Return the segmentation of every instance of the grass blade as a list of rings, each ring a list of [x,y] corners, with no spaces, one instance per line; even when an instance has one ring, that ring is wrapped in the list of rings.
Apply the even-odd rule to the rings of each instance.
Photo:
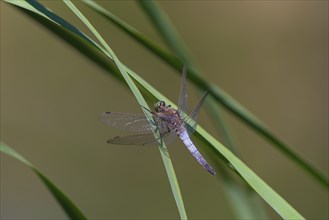
[[[67,5],[84,23],[97,38],[110,56],[108,57],[115,62],[120,72],[137,100],[140,106],[145,106],[146,108],[147,104],[138,88],[127,73],[126,67],[122,64],[113,51],[101,36],[98,32],[87,19],[74,5],[71,1],[64,1]],[[165,167],[171,188],[173,194],[176,202],[177,207],[179,211],[181,219],[187,219],[187,215],[185,209],[178,182],[171,160],[168,153],[167,148],[162,141],[159,145],[159,150]],[[160,139],[160,134],[157,132],[155,132],[158,129],[154,128],[154,132],[156,139]],[[150,116],[146,115],[148,118],[152,118],[151,114]],[[149,114],[149,113],[144,111],[145,114]]]
[[[0,142],[0,152],[6,154],[23,163],[33,170],[37,176],[41,179],[48,189],[56,199],[57,201],[64,210],[67,215],[68,215],[70,219],[75,220],[85,220],[87,219],[84,215],[70,199],[53,183],[43,174],[30,162],[21,155],[14,150],[3,142]]]
[[[214,99],[220,103],[231,112],[261,135],[272,144],[280,151],[308,173],[313,178],[321,184],[329,189],[329,181],[327,177],[312,164],[297,153],[290,147],[281,140],[275,136],[265,124],[250,112],[232,97],[230,96],[223,90],[216,85],[208,82],[201,76],[197,70],[188,68],[190,80],[202,90],[208,90],[210,95],[212,95]],[[155,54],[165,61],[174,68],[180,71],[183,65],[178,58],[157,45],[141,33],[95,3],[91,1],[83,0],[86,4],[100,13],[109,19],[120,28]],[[153,2],[147,1],[146,4],[153,4]],[[159,10],[153,7],[151,10]]]

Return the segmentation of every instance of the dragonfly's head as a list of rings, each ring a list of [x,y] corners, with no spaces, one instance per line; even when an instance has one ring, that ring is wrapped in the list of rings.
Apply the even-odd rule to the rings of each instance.
[[[153,106],[155,107],[155,111],[158,112],[163,112],[165,110],[166,106],[164,101],[159,101]]]

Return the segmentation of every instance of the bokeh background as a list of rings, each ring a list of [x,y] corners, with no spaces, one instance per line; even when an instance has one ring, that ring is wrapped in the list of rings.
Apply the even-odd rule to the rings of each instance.
[[[125,133],[105,126],[98,121],[98,115],[105,111],[142,112],[129,89],[56,36],[16,9],[1,1],[1,139],[32,162],[67,194],[90,219],[175,219],[179,217],[158,149],[154,147],[124,147],[112,146],[105,143],[108,138]],[[160,5],[166,12],[186,43],[206,78],[221,87],[267,124],[274,133],[328,175],[328,1],[159,1]],[[303,171],[252,130],[229,113],[223,112],[239,146],[238,150],[246,163],[263,179],[308,219],[328,219],[328,191],[312,179]],[[19,162],[1,154],[1,219],[67,219],[66,215],[33,172]],[[221,181],[205,172],[194,160],[178,140],[169,149],[182,192],[188,216],[192,219],[227,219],[236,218],[221,185]],[[81,3],[75,3],[92,22],[107,41],[122,62],[139,74],[152,85],[172,100],[177,101],[180,83],[180,75],[104,19]],[[139,5],[133,1],[100,1],[99,3],[161,45],[165,46]],[[83,25],[61,1],[40,1],[88,34]],[[199,117],[200,124],[214,135],[218,136],[206,111],[202,110]],[[197,102],[200,92],[188,82],[190,107]],[[271,218],[280,218],[269,206],[263,203]]]

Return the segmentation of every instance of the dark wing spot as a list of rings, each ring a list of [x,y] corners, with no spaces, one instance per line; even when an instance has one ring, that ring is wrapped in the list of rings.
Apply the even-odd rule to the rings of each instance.
[[[120,136],[116,136],[112,138],[107,141],[107,143],[111,143],[111,141],[116,139],[120,138]]]

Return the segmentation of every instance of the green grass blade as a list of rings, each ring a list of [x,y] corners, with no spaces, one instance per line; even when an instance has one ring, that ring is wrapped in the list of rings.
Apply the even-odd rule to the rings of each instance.
[[[231,97],[224,91],[216,85],[208,82],[194,69],[189,69],[189,77],[201,90],[208,90],[210,95],[240,119],[260,134],[280,151],[287,156],[294,162],[303,169],[313,178],[321,184],[329,189],[329,182],[327,177],[308,161],[297,153],[290,147],[274,135],[266,125],[233,98]],[[157,45],[138,31],[92,1],[83,0],[87,5],[96,10],[110,20],[136,40],[152,51],[156,55],[165,61],[177,70],[181,70],[182,64],[177,57],[176,57]]]
[[[155,10],[160,8],[156,7],[156,2],[144,0],[142,0],[138,2],[144,9],[146,13],[149,17],[151,22],[153,23],[155,28],[157,29],[161,36],[170,48],[179,59],[180,60],[189,67],[195,66],[194,65],[191,59],[188,55],[188,50],[184,43],[179,36],[178,32],[176,32],[172,25],[170,20],[165,13],[161,10]]]
[[[202,128],[203,127],[198,126],[197,129],[198,134],[202,138],[204,142],[208,142],[215,151],[219,153],[229,161],[229,162],[234,168],[253,189],[284,219],[304,219],[304,217],[287,202],[260,178],[247,166],[230,151],[225,147],[221,144],[213,137]]]
[[[140,106],[145,106],[146,108],[147,104],[138,88],[127,73],[126,67],[122,64],[113,51],[98,32],[92,25],[84,15],[77,9],[71,1],[64,1],[67,5],[83,22],[89,29],[97,38],[105,49],[105,51],[109,54],[109,58],[113,60],[116,64],[121,74],[130,88],[138,102]],[[167,174],[168,178],[176,203],[178,209],[180,214],[181,219],[187,219],[187,215],[185,209],[178,182],[173,166],[166,147],[162,141],[159,145],[159,149]],[[155,132],[156,128],[154,128],[154,134],[156,139],[160,139],[160,134],[157,132]],[[153,118],[151,116],[145,115],[149,118]],[[147,114],[147,112],[143,113]]]
[[[175,57],[170,53],[159,46],[150,40],[145,36],[137,30],[120,19],[93,1],[87,0],[82,0],[86,5],[98,12],[102,15],[109,19],[115,24],[122,30],[131,36],[140,43],[156,54],[161,56],[162,59],[167,60],[165,61],[170,60],[170,64],[171,63],[180,68],[176,68],[179,72],[182,68],[182,65],[179,59]]]
[[[33,170],[37,176],[41,179],[48,189],[56,199],[57,201],[64,210],[67,215],[68,215],[70,219],[75,220],[85,220],[87,219],[84,215],[70,199],[53,183],[43,174],[30,162],[21,155],[14,150],[3,142],[0,142],[0,152],[12,157],[23,163]]]
[[[44,16],[53,21],[54,21],[70,30],[74,33],[78,34],[79,35],[86,40],[93,44],[92,40],[91,40],[85,35],[81,32],[75,27],[51,11],[49,10],[37,1],[35,0],[26,0],[27,3]],[[23,3],[24,3],[24,1],[20,1]],[[20,2],[17,3],[20,4]]]
[[[236,172],[245,179],[248,184],[271,206],[284,218],[289,219],[305,219],[292,207],[279,195],[272,189],[251,170],[240,160],[199,126],[196,133],[198,138],[200,139],[214,150],[219,157],[223,157],[234,167]],[[116,69],[112,67],[112,62],[100,55],[100,50],[94,48],[94,46],[89,43],[84,42],[84,40],[80,41],[76,39],[74,35],[66,33],[69,31],[57,25],[53,26],[46,22],[42,16],[32,16],[32,13],[26,13],[51,30],[63,39],[77,48],[86,55],[106,69],[112,71],[117,74]],[[161,100],[168,101],[168,99],[161,94],[145,81],[132,71],[125,67],[129,74],[144,88],[152,95]],[[86,47],[85,49],[81,49],[80,47]],[[89,49],[90,46],[93,49]],[[202,144],[201,147],[205,147]]]

